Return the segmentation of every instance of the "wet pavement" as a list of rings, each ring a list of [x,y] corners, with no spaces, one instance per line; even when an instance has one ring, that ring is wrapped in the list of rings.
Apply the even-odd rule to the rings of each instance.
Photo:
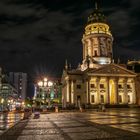
[[[23,120],[18,123],[2,135],[0,136],[0,140],[91,140],[95,139],[106,140],[140,140],[140,109],[111,109],[104,112],[89,111],[83,112],[70,112],[41,114],[40,118],[38,119],[33,119],[33,114],[29,119]]]
[[[0,113],[0,135],[6,130],[13,126],[14,124],[15,126],[15,123],[19,122],[23,117],[23,113],[18,113],[11,112],[7,113]]]

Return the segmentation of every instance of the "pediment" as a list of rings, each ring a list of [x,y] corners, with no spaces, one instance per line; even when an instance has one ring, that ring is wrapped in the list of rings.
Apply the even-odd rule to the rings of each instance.
[[[115,64],[108,64],[110,65],[106,65],[98,69],[94,70],[92,70],[88,71],[88,74],[94,74],[96,75],[100,74],[101,76],[101,74],[106,75],[127,75],[136,76],[136,73],[133,72],[119,65]]]

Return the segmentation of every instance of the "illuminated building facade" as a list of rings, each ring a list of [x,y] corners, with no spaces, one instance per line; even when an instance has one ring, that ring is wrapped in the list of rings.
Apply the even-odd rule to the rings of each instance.
[[[8,77],[6,75],[2,74],[2,70],[0,67],[0,111],[4,111],[8,110],[12,111],[11,110],[15,109],[16,106],[18,101],[18,92],[15,87],[11,85],[8,81]]]
[[[62,96],[61,89],[61,83],[59,81],[61,80],[57,80],[53,78],[46,79],[48,78],[43,78],[43,80],[41,80],[36,84],[35,85],[34,97],[34,101],[35,101],[37,106],[41,106],[41,105],[43,106],[44,104],[44,108],[46,106],[50,107],[55,104],[61,104],[61,97],[62,99],[61,94]]]
[[[10,72],[9,75],[9,79],[12,84],[13,82],[13,84],[18,91],[18,96],[22,99],[24,100],[26,98],[27,88],[27,74],[26,73],[18,72]]]
[[[136,90],[135,85],[136,73],[118,64],[115,64],[113,60],[113,37],[110,30],[109,25],[107,24],[105,16],[96,4],[94,11],[89,15],[87,24],[85,28],[85,31],[82,38],[83,48],[83,59],[82,64],[77,67],[77,69],[69,69],[66,61],[65,68],[62,75],[62,99],[63,107],[67,107],[68,105],[72,105],[79,106],[83,104],[93,104],[91,105],[104,104],[114,105],[123,104],[136,104]]]

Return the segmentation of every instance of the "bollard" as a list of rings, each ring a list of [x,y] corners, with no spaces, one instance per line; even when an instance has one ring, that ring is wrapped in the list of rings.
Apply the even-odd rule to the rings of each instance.
[[[29,119],[29,117],[30,117],[32,113],[31,110],[26,110],[24,111],[24,115],[23,119]]]
[[[105,109],[105,105],[102,105],[102,111],[105,112],[106,110]]]
[[[83,108],[81,106],[80,108],[80,112],[83,112]]]
[[[24,112],[24,115],[23,119],[28,119],[29,115],[28,116],[28,112]]]
[[[56,105],[55,110],[55,112],[58,113],[59,111],[58,112],[58,107]]]

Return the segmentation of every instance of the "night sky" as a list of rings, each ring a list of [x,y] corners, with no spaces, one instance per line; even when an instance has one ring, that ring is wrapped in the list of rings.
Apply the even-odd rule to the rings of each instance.
[[[94,0],[0,0],[0,65],[6,72],[15,71],[26,72],[31,78],[35,79],[39,75],[45,75],[61,77],[62,72],[66,58],[71,65],[72,63],[72,67],[76,67],[82,60],[82,44],[81,40],[87,20],[88,15],[91,13],[94,7]],[[114,47],[113,45],[115,59],[120,58],[122,62],[127,59],[140,59],[140,14],[140,0],[100,0],[99,5],[104,12],[111,29],[114,39]]]

